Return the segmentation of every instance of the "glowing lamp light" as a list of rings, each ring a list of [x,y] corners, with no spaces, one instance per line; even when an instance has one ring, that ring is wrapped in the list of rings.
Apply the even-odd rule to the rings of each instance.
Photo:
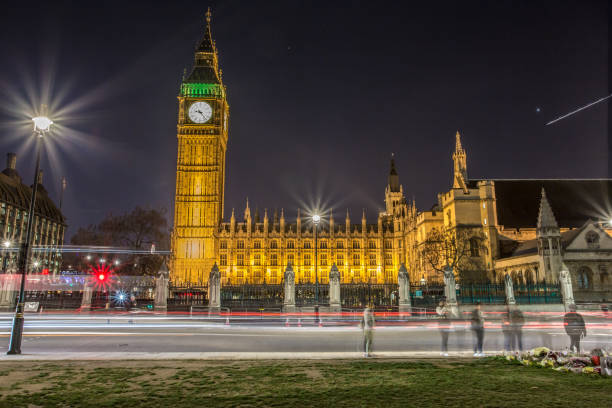
[[[53,123],[50,119],[44,116],[41,116],[37,117],[31,118],[34,123],[34,129],[38,131],[44,132],[48,130]]]
[[[319,224],[320,220],[320,216],[317,214],[316,214],[312,216],[312,220],[315,225]]]
[[[609,221],[609,225],[612,226],[612,217]]]
[[[115,266],[116,265],[119,265],[120,263],[120,262],[118,259],[114,261]]]
[[[99,274],[98,276],[98,280],[100,281],[104,281],[106,279],[106,275],[104,274]]]
[[[9,248],[11,246],[11,242],[7,240],[6,239],[3,243],[3,244],[5,248]]]
[[[33,263],[34,267],[37,267],[41,264],[37,261]]]
[[[87,255],[86,258],[87,260],[91,260],[93,258],[89,255]]]

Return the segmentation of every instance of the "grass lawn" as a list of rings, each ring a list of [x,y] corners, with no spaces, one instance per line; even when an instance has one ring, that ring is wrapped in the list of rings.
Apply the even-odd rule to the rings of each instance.
[[[70,406],[101,407],[158,407],[281,406],[285,407],[320,406],[348,407],[397,406],[489,406],[493,407],[524,406],[609,406],[612,394],[612,380],[594,376],[561,373],[548,369],[514,365],[501,360],[488,358],[477,360],[468,359],[456,360],[428,359],[418,360],[282,361],[105,361],[53,362],[0,362],[0,407]]]

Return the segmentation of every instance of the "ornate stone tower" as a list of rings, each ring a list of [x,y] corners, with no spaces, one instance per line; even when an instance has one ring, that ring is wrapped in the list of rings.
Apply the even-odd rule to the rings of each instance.
[[[467,158],[466,153],[462,146],[461,141],[460,134],[457,130],[456,137],[456,147],[452,157],[454,165],[453,186],[454,189],[460,189],[467,190]]]
[[[172,240],[172,280],[179,282],[206,282],[217,255],[215,235],[223,216],[225,167],[225,159],[228,137],[229,108],[218,62],[217,50],[211,34],[211,14],[209,9],[206,14],[206,26],[204,36],[195,49],[195,60],[191,73],[183,78],[178,98],[179,108],[177,131],[178,145],[174,225]]]
[[[538,280],[544,278],[548,281],[556,282],[562,263],[562,249],[560,239],[560,230],[545,192],[544,188],[542,188],[541,195],[541,199],[536,232],[538,243],[538,250],[540,258],[540,270]]]

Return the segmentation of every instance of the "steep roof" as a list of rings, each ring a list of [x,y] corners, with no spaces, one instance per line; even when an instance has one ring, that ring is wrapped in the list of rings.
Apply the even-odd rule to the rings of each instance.
[[[498,224],[507,228],[535,228],[537,225],[541,192],[544,187],[547,199],[554,212],[554,216],[560,228],[579,228],[589,219],[597,220],[608,219],[612,211],[612,179],[555,180],[494,180]],[[474,188],[478,180],[471,180],[471,184]]]
[[[0,201],[5,202],[20,209],[28,211],[29,210],[31,194],[31,187],[23,184],[16,170],[7,168],[0,175]],[[50,219],[61,224],[65,224],[65,218],[48,195],[46,190],[40,183],[37,192],[35,213],[40,216]]]

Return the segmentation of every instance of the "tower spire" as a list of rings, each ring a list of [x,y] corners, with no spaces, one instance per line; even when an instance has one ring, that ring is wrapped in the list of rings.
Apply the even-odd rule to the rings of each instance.
[[[453,160],[454,167],[453,184],[453,188],[458,189],[462,189],[467,192],[467,162],[466,153],[461,144],[461,138],[458,130],[456,133],[456,143],[455,150],[452,156]]]
[[[400,192],[399,177],[397,171],[395,167],[394,157],[394,153],[392,153],[391,156],[390,166],[390,170],[388,178],[388,185],[391,192]]]
[[[558,225],[553,213],[552,209],[546,195],[544,188],[542,188],[541,193],[541,199],[538,218],[537,227],[539,230],[548,229],[558,229]]]
[[[211,22],[211,10],[209,7],[206,13],[204,33],[202,38],[197,44],[195,50],[195,58],[194,65],[189,75],[183,81],[183,83],[201,83],[210,85],[217,84],[222,85],[220,70],[218,64],[218,57],[215,43],[212,37]]]

